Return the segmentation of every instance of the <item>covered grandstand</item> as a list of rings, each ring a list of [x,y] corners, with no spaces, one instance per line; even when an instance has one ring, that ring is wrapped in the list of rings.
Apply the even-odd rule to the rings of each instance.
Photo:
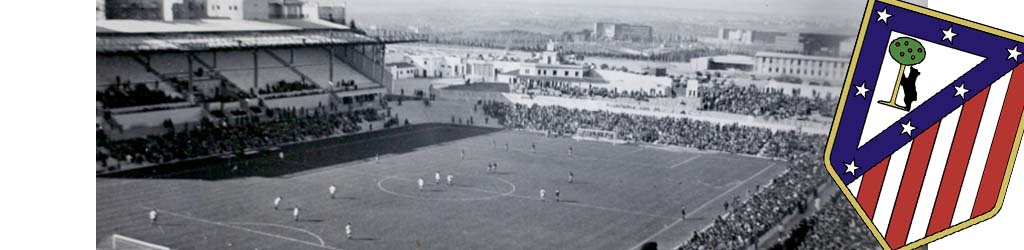
[[[279,19],[274,20],[187,20],[170,22],[142,20],[101,20],[96,22],[96,46],[97,126],[115,138],[128,138],[147,135],[161,124],[194,124],[204,120],[212,121],[259,117],[268,109],[307,109],[326,107],[340,111],[379,110],[385,105],[379,101],[391,85],[391,74],[383,65],[384,45],[390,42],[342,25],[320,20]]]

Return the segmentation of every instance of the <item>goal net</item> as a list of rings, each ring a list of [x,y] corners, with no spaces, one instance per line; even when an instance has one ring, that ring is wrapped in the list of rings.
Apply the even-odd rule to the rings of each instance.
[[[147,242],[140,240],[117,234],[112,234],[112,249],[117,250],[171,250],[171,248]]]
[[[576,134],[572,137],[577,140],[585,140],[607,142],[615,144],[625,144],[627,141],[622,140],[618,137],[617,133],[612,131],[592,129],[578,128]]]

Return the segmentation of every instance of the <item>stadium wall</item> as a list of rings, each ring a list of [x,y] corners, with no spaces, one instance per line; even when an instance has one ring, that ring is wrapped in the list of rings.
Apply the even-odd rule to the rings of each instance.
[[[443,100],[457,101],[470,102],[474,103],[481,100],[508,102],[510,101],[501,93],[497,92],[473,91],[432,88],[430,93],[435,94],[436,98]]]
[[[298,108],[302,107],[307,108],[314,108],[323,105],[329,105],[331,101],[329,92],[320,94],[274,99],[265,99],[264,104],[269,108],[289,108],[294,107]]]
[[[201,107],[189,107],[187,108],[160,110],[144,112],[130,113],[114,114],[113,117],[124,129],[128,129],[142,127],[155,127],[162,126],[163,121],[169,119],[175,124],[198,122],[203,116],[203,111]]]

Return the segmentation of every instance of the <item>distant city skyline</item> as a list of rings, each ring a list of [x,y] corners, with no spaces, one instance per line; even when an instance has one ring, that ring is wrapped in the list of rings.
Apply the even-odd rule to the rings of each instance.
[[[416,26],[451,31],[494,30],[521,29],[531,31],[551,33],[585,28],[596,21],[609,21],[645,24],[655,26],[655,32],[675,32],[673,27],[690,25],[713,26],[770,27],[786,24],[803,24],[817,27],[800,27],[788,25],[782,28],[793,28],[801,30],[838,30],[844,33],[856,33],[856,23],[861,17],[866,0],[643,0],[626,3],[616,0],[316,0],[322,5],[337,4],[347,4],[346,16],[364,27],[375,25],[390,27]],[[914,0],[909,2],[926,6],[927,0]]]
[[[611,7],[623,7],[628,9],[647,8],[657,8],[728,11],[735,12],[813,16],[828,16],[848,13],[852,9],[862,10],[866,3],[866,0],[644,0],[624,2],[617,0],[313,0],[326,4],[347,4],[352,7],[352,13],[362,13],[361,9],[370,10],[380,8],[402,11],[419,8],[446,8],[455,9],[478,8],[489,8],[509,6],[513,6],[526,9],[535,8],[572,6],[585,8],[586,6],[602,8]],[[920,5],[926,5],[928,0],[905,0],[908,2]]]

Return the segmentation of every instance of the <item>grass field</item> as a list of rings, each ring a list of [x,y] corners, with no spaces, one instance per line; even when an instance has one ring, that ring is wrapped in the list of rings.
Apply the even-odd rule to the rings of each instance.
[[[610,249],[631,249],[648,240],[657,241],[663,250],[677,245],[722,213],[722,202],[747,192],[784,171],[785,164],[757,158],[688,150],[580,141],[564,138],[551,138],[525,132],[445,125],[423,125],[281,148],[286,156],[280,160],[275,152],[234,159],[214,159],[97,178],[97,249],[110,248],[109,236],[115,233],[179,249]],[[433,172],[455,175],[455,186],[433,185]],[[162,213],[157,226],[150,225],[145,213],[153,207]],[[345,223],[352,223],[355,238],[346,241],[344,230]],[[275,196],[283,196],[282,210],[273,210],[272,202]],[[498,173],[485,173],[488,162],[499,162]],[[338,194],[334,200],[329,198],[327,186],[337,184]],[[301,207],[300,221],[293,221],[290,208]],[[547,189],[549,202],[538,201],[540,188]],[[422,192],[416,188],[415,179],[422,178],[428,183]],[[554,189],[560,190],[562,202],[552,202]],[[682,205],[691,213],[684,220],[679,217]],[[576,174],[575,184],[566,183],[570,170]],[[570,146],[574,148],[574,156],[566,154]],[[462,150],[466,151],[466,159],[459,158]],[[536,152],[530,149],[530,143],[536,143]]]

